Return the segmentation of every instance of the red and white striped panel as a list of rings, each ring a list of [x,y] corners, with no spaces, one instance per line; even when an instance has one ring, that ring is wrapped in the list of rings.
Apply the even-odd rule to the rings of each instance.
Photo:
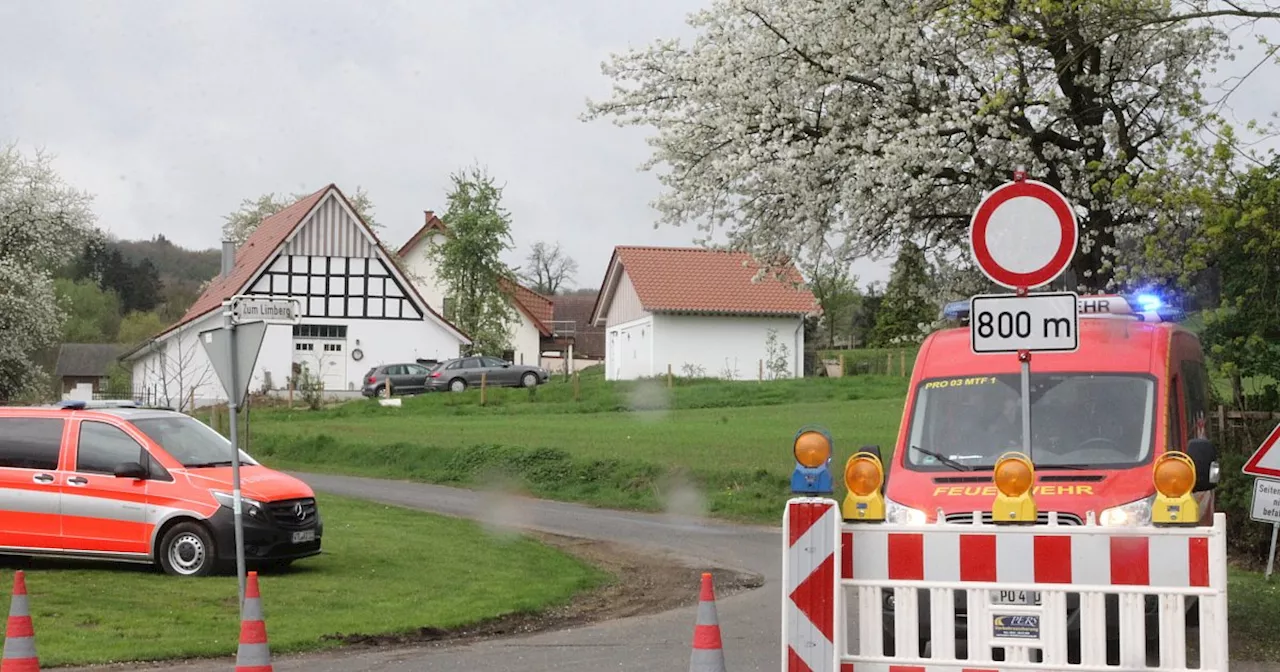
[[[900,664],[880,663],[841,663],[840,672],[1001,672],[997,669],[982,667],[929,666],[900,666]]]
[[[841,575],[845,579],[946,582],[982,582],[1012,584],[1057,584],[1103,586],[1146,586],[1164,588],[1209,588],[1209,537],[1203,527],[1193,533],[1134,536],[1132,532],[1096,533],[1081,527],[1064,527],[1060,533],[1045,533],[1043,529],[1009,528],[974,533],[951,531],[944,527],[924,532],[895,532],[870,526],[859,526],[843,533],[844,553]]]
[[[789,501],[784,519],[784,552],[783,671],[788,672],[836,672],[836,629],[841,619],[837,618],[837,588],[836,545],[841,537],[841,520],[837,503],[833,500],[814,498],[797,498]]]

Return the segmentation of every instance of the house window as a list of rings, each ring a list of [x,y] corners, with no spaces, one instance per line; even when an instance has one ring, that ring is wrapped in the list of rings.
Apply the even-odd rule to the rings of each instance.
[[[295,351],[314,351],[314,343],[295,343]]]
[[[283,256],[275,261],[248,294],[286,296],[301,299],[306,316],[335,318],[404,319],[420,320],[424,314],[408,299],[410,295],[381,259],[329,257]]]
[[[293,338],[328,339],[345,339],[347,336],[347,325],[340,325],[298,324],[293,326]]]

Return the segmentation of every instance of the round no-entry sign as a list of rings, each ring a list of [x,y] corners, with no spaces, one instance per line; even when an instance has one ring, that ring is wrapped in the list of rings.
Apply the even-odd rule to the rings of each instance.
[[[975,211],[970,224],[970,244],[975,261],[987,277],[997,284],[1013,289],[1024,287],[1029,289],[1048,283],[1068,267],[1078,245],[1078,225],[1075,213],[1067,199],[1058,191],[1046,184],[1030,180],[1005,183],[986,196]]]

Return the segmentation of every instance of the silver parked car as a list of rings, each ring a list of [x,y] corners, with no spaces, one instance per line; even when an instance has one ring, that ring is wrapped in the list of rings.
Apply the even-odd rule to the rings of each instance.
[[[514,364],[494,357],[484,356],[470,356],[443,361],[427,375],[425,388],[431,390],[461,392],[474,385],[479,385],[483,374],[486,386],[501,386],[534,387],[549,380],[549,371],[536,366]]]

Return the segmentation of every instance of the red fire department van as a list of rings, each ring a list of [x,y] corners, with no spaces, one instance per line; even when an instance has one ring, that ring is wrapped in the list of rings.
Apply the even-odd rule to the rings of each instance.
[[[936,521],[939,510],[947,522],[970,523],[976,511],[988,522],[997,492],[993,482],[993,463],[1007,451],[1026,452],[1035,467],[1034,495],[1042,525],[1054,511],[1060,524],[1083,525],[1091,514],[1099,526],[1150,525],[1155,492],[1152,461],[1166,451],[1184,451],[1196,465],[1197,483],[1194,489],[1203,524],[1209,525],[1214,511],[1213,487],[1217,480],[1216,452],[1206,436],[1210,382],[1198,336],[1175,323],[1179,314],[1150,297],[1081,296],[1078,352],[1034,353],[1030,363],[1031,451],[1022,448],[1020,364],[1016,355],[973,354],[968,326],[943,329],[926,337],[919,351],[884,487],[886,523],[913,524]],[[999,591],[992,597],[996,604],[1039,604],[1040,595],[1025,591]],[[957,594],[957,646],[965,645],[964,592]],[[919,633],[928,638],[928,592],[921,593]],[[886,647],[892,641],[892,592],[886,591]],[[1110,596],[1107,630],[1116,638],[1116,600]],[[1149,601],[1147,634],[1157,634],[1155,599]],[[968,301],[946,315],[966,325]],[[1188,601],[1188,616],[1198,614],[1193,601]],[[1073,620],[1076,600],[1069,599]]]
[[[157,564],[171,575],[202,576],[235,564],[230,442],[205,424],[182,413],[167,410],[71,401],[52,407],[0,407],[0,555],[72,557]],[[245,556],[253,566],[280,566],[320,553],[323,527],[312,490],[302,481],[262,466],[241,450],[241,475]]]

